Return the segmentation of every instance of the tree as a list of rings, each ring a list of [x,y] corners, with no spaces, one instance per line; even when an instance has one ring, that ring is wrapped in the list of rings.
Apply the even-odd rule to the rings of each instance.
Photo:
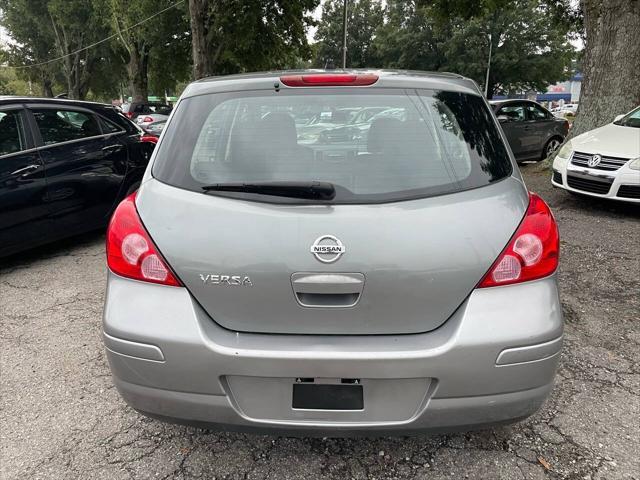
[[[179,84],[189,81],[191,77],[191,39],[188,12],[185,4],[179,4],[172,10],[167,12],[167,20],[172,23],[171,34],[152,48],[149,61],[149,90],[160,95],[166,91],[174,94]]]
[[[97,42],[109,36],[109,30],[102,13],[107,6],[100,0],[49,0],[47,6],[50,18],[48,23],[52,26],[55,38],[55,45],[58,55],[65,57],[61,60],[62,72],[66,81],[68,97],[78,99],[84,99],[89,89],[92,72],[103,56],[107,47],[103,44],[92,46]]]
[[[310,51],[306,37],[306,27],[314,22],[309,13],[319,4],[319,0],[189,0],[189,9],[192,43],[193,77],[197,79],[216,74],[231,73],[249,70],[261,70],[285,67],[294,63],[301,57],[308,57]]]
[[[127,69],[129,89],[134,101],[143,101],[148,97],[149,63],[152,58],[162,61],[154,52],[166,48],[177,37],[184,34],[188,27],[185,23],[182,11],[178,9],[173,0],[108,0],[108,6],[111,12],[112,24],[120,42],[122,57]],[[141,21],[150,17],[154,18],[143,23]]]
[[[47,0],[0,0],[0,26],[6,29],[12,38],[13,42],[6,46],[5,58],[8,63],[12,65],[24,66],[40,64],[49,60],[55,56],[55,37],[47,7]],[[55,79],[56,65],[46,64],[46,65],[24,68],[17,70],[17,75],[24,80],[39,85],[43,96],[52,97]]]
[[[452,17],[451,37],[443,45],[445,61],[441,68],[471,77],[484,87],[486,76],[490,41],[492,54],[487,94],[489,99],[499,91],[504,93],[529,91],[544,91],[548,85],[569,77],[571,64],[576,52],[568,41],[566,29],[549,21],[548,12],[535,0],[512,0],[508,5],[488,7],[472,18]]]
[[[491,39],[492,58],[488,89],[489,98],[497,92],[519,92],[529,90],[543,90],[549,85],[569,76],[571,62],[575,55],[573,48],[567,40],[567,27],[548,21],[548,11],[535,0],[487,0],[483,2],[443,1],[415,1],[389,0],[387,8],[388,21],[379,38],[379,49],[383,54],[385,66],[425,70],[450,71],[473,78],[479,84],[484,86],[489,54],[489,39]]]
[[[640,2],[636,0],[580,0],[578,8],[573,0],[539,0],[540,7],[546,10],[550,25],[564,25],[569,36],[582,38],[585,42],[585,49],[580,59],[583,69],[583,78],[579,109],[571,131],[573,136],[610,122],[615,115],[625,112],[640,104],[640,83],[638,79],[637,67],[640,63]],[[463,15],[467,18],[479,15],[482,10],[492,6],[505,6],[511,0],[417,0],[422,3],[435,5],[441,14]]]
[[[443,47],[446,41],[451,35],[449,22],[440,21],[433,12],[432,6],[422,5],[414,1],[396,0],[388,0],[385,12],[386,21],[384,25],[379,28],[376,38],[376,50],[380,58],[381,65],[388,68],[411,69],[427,71],[437,71],[441,69],[445,62]]]
[[[376,52],[375,41],[377,33],[384,23],[384,7],[378,0],[351,0],[348,4],[347,39],[347,66],[352,68],[375,67],[380,65],[380,59]],[[329,0],[323,3],[321,21],[315,35],[318,45],[315,60],[316,66],[323,68],[330,66],[340,66],[342,62],[343,18],[343,0]]]
[[[586,41],[583,62],[583,79],[579,107],[571,134],[574,136],[612,121],[615,115],[629,111],[640,103],[640,79],[637,68],[640,64],[640,3],[636,0],[582,0]]]

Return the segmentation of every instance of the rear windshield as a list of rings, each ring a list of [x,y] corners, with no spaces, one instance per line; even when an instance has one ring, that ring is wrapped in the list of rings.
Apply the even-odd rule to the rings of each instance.
[[[227,183],[276,182],[330,182],[336,189],[335,198],[328,203],[379,203],[446,194],[487,185],[511,174],[511,163],[490,112],[480,96],[448,91],[356,88],[350,89],[308,89],[273,91],[250,91],[204,95],[185,99],[180,102],[157,153],[153,174],[158,180],[177,187],[202,192],[204,186]],[[286,197],[269,197],[256,193],[208,192],[217,195],[280,203],[301,203]]]

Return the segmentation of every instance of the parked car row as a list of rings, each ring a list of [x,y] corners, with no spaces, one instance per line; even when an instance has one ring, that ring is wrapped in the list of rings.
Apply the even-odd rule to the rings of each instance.
[[[88,102],[34,98],[0,97],[0,256],[6,255],[68,236],[106,226],[109,218],[119,201],[137,188],[154,146],[144,138],[142,131],[112,106]]]
[[[557,118],[537,102],[517,99],[490,102],[506,136],[512,151],[518,162],[544,159],[549,157],[564,141],[569,131],[569,122],[565,119]],[[369,129],[377,119],[386,118],[406,119],[408,109],[388,106],[364,107],[356,108],[352,107],[330,110],[326,109],[316,114],[307,121],[296,124],[298,139],[301,143],[309,145],[316,144],[332,145],[357,142],[363,149],[366,145]]]

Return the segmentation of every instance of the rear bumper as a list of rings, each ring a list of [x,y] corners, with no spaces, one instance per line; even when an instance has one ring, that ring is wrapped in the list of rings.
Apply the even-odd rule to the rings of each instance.
[[[139,411],[168,420],[231,429],[325,435],[355,435],[458,430],[517,420],[536,412],[551,389],[562,342],[562,317],[555,276],[519,285],[476,290],[441,328],[426,334],[390,336],[312,336],[250,334],[227,331],[213,322],[184,289],[146,284],[109,274],[104,320],[105,345],[115,384],[126,402]],[[364,410],[355,411],[298,410],[291,408],[291,384],[304,376],[330,382],[345,378],[360,379],[364,389]]]

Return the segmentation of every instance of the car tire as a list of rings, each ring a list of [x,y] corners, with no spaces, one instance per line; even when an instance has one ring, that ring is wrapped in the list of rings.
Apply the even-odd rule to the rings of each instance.
[[[540,160],[544,160],[552,155],[555,151],[559,149],[563,142],[563,139],[560,137],[553,137],[548,140],[543,149],[542,154]]]

